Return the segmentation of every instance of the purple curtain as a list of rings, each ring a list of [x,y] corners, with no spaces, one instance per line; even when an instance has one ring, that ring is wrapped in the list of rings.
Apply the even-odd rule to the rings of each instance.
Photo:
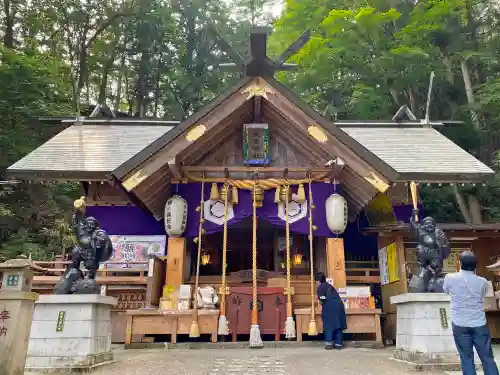
[[[163,221],[158,221],[149,213],[144,211],[138,207],[132,206],[89,206],[87,209],[87,215],[95,217],[99,221],[102,228],[110,235],[165,235],[165,231]]]
[[[333,233],[329,230],[326,222],[325,207],[324,203],[329,196],[336,191],[340,191],[338,185],[323,183],[312,183],[313,202],[316,204],[316,208],[313,212],[313,224],[318,228],[315,232],[315,236],[333,236]],[[199,214],[195,210],[200,201],[201,195],[201,183],[197,184],[183,184],[179,185],[177,194],[186,199],[188,206],[188,220],[185,235],[189,237],[196,236],[198,232]],[[257,209],[257,214],[258,218],[266,220],[276,227],[285,228],[285,221],[278,216],[278,206],[274,202],[275,189],[265,191],[264,198],[263,207]],[[228,221],[228,226],[230,227],[252,216],[253,212],[252,207],[252,192],[248,190],[238,189],[239,204],[233,206],[234,212],[234,218]],[[290,230],[295,233],[308,234],[309,230],[308,214],[304,217],[290,225]],[[208,234],[217,232],[222,230],[223,226],[210,222],[206,220],[203,227]],[[211,184],[206,182],[205,187],[205,200],[209,200]],[[308,197],[308,186],[305,184],[306,197]]]
[[[163,221],[158,221],[150,214],[135,206],[89,206],[87,210],[87,214],[96,218],[100,223],[102,228],[112,235],[166,235]],[[336,191],[340,193],[340,186],[326,183],[312,183],[313,198],[316,208],[313,212],[313,223],[318,229],[314,232],[316,236],[331,237],[335,235],[328,229],[326,222],[325,201],[330,195]],[[201,183],[196,184],[179,184],[177,193],[186,199],[188,206],[188,218],[185,236],[190,237],[198,236],[199,213],[195,210],[200,201]],[[263,207],[257,209],[257,216],[280,228],[285,228],[285,222],[278,215],[278,207],[274,202],[274,190],[265,191]],[[252,216],[252,191],[238,189],[239,203],[234,206],[235,217],[228,222],[229,227],[239,223]],[[349,224],[348,229],[343,237],[356,237],[360,235],[359,230],[369,226],[362,212],[357,221]],[[394,211],[398,221],[408,222],[412,209],[412,205],[394,206]],[[290,225],[290,230],[296,233],[309,234],[308,213],[305,217]],[[207,221],[203,224],[207,233],[214,233],[222,230],[223,226]],[[209,199],[211,184],[205,183],[205,200]],[[305,184],[306,197],[308,197],[308,186]]]

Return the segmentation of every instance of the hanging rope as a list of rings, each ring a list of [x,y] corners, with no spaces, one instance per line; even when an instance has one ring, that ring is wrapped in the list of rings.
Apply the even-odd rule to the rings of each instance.
[[[318,335],[316,322],[315,317],[315,305],[316,297],[315,299],[314,276],[314,262],[313,239],[313,223],[312,212],[315,207],[313,203],[312,192],[312,180],[309,180],[309,186],[308,184],[309,192],[309,235],[310,257],[310,277],[311,299],[311,318],[308,329],[308,336],[314,336]]]
[[[223,236],[222,263],[222,284],[220,290],[221,299],[220,304],[220,312],[218,328],[218,335],[229,335],[229,330],[227,320],[225,315],[226,311],[226,301],[227,289],[226,280],[227,258],[227,238],[228,232],[227,228],[228,214],[228,198],[230,190],[230,186],[228,183],[224,183],[223,187],[224,195],[224,213]]]
[[[286,228],[285,232],[286,240],[286,263],[287,291],[286,289],[287,297],[287,316],[285,324],[285,335],[287,339],[295,338],[296,336],[295,323],[293,319],[292,302],[291,274],[291,261],[290,240],[289,217],[289,201],[290,185],[286,185],[282,188],[284,188],[286,193],[285,196],[285,216]]]
[[[253,193],[253,216],[252,225],[253,229],[252,236],[252,274],[253,292],[252,313],[252,317],[249,344],[250,348],[259,348],[263,346],[260,331],[258,318],[257,281],[257,217],[256,210],[257,206],[256,197],[256,190],[257,186],[256,177],[257,172],[255,172],[254,180]]]
[[[193,302],[193,319],[190,327],[189,336],[193,338],[200,337],[200,334],[198,322],[198,304],[197,300],[199,284],[199,275],[201,258],[202,240],[203,229],[202,226],[204,221],[203,217],[204,199],[204,181],[202,181],[201,186],[201,195],[200,204],[198,208],[200,214],[199,217],[199,229],[197,238],[198,242],[196,271],[195,286]]]

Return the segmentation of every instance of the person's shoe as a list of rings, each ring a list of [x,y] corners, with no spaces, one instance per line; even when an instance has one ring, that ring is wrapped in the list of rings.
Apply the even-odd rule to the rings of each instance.
[[[335,349],[340,350],[344,348],[343,345],[335,344],[334,347]]]
[[[334,348],[332,344],[326,344],[325,347],[326,350],[333,350]]]

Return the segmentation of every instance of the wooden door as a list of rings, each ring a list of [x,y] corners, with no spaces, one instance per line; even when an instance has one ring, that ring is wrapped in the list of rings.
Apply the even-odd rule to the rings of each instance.
[[[284,331],[285,322],[286,316],[286,299],[283,288],[258,287],[258,294],[259,327],[262,335],[274,335],[276,340],[280,340],[280,336]],[[233,341],[237,341],[237,334],[243,334],[247,335],[250,333],[251,323],[252,302],[253,298],[252,293],[252,287],[232,287],[231,293],[228,297],[227,316],[230,331],[232,334]]]

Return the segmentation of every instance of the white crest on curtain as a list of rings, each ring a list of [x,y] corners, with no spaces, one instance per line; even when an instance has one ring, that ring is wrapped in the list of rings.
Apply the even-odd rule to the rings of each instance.
[[[208,200],[204,202],[204,216],[205,220],[206,220],[219,225],[224,225],[224,201],[220,200],[211,201],[213,200]],[[227,219],[228,221],[234,218],[234,212],[232,203],[228,202],[227,213]]]
[[[292,201],[288,203],[289,215],[289,223],[292,224],[306,217],[307,216],[308,204],[307,200],[303,203],[297,203],[297,194],[292,194]],[[284,201],[278,205],[278,216],[284,221],[286,221],[285,205]]]

